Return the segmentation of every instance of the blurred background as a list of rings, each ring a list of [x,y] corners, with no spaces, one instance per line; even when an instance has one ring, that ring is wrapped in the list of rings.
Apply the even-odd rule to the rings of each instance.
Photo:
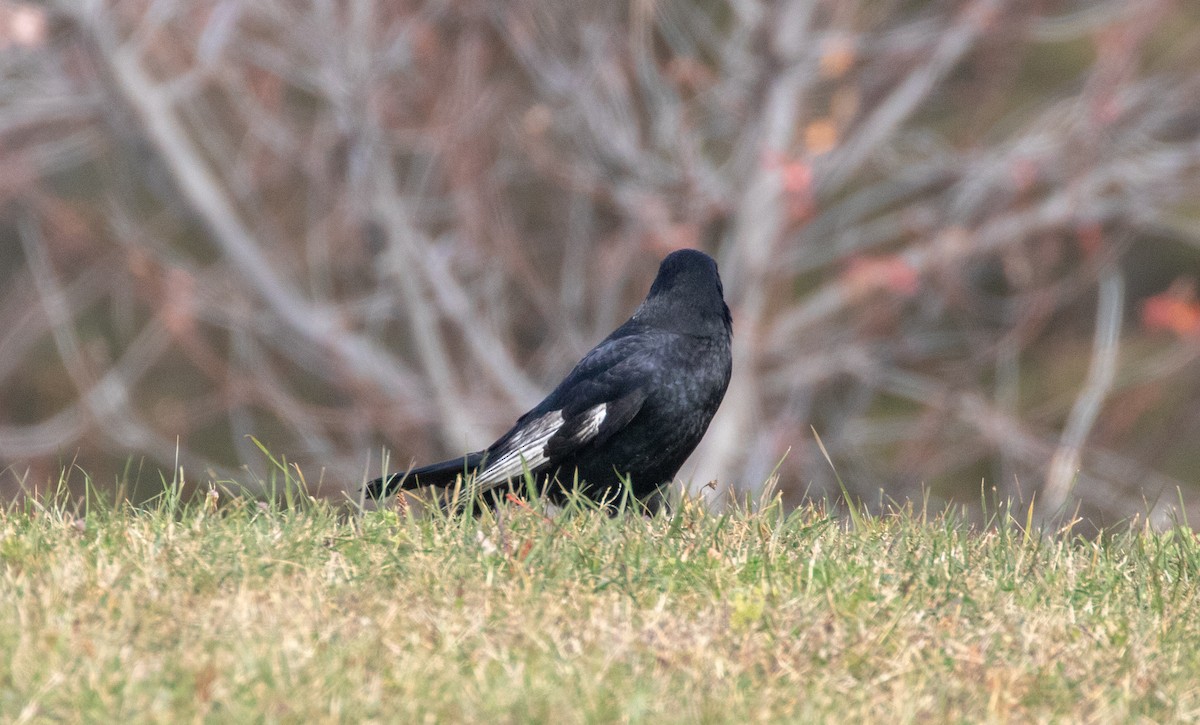
[[[1091,527],[1200,520],[1200,8],[1193,0],[632,0],[623,3],[180,0],[0,2],[0,498],[69,478],[145,498],[182,466],[189,483],[261,481],[270,464],[249,436],[301,468],[310,488],[333,497],[378,474],[385,449],[392,469],[483,447],[547,392],[582,354],[631,313],[669,250],[697,246],[717,256],[735,319],[735,379],[707,438],[680,475],[711,498],[756,493],[774,474],[788,504],[840,490],[812,432],[818,431],[846,488],[873,506],[908,500],[936,509],[1011,500],[1043,517],[1079,514]]]

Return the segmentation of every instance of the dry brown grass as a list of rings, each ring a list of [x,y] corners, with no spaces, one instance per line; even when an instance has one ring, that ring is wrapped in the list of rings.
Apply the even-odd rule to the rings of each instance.
[[[535,508],[512,507],[497,518],[413,518],[387,510],[352,516],[312,501],[288,509],[239,499],[218,511],[165,498],[146,511],[96,507],[82,515],[62,506],[29,506],[0,514],[0,649],[11,654],[0,674],[0,719],[11,721],[251,722],[416,721],[735,721],[1174,721],[1200,718],[1198,579],[1200,551],[1195,535],[1183,529],[1122,534],[1096,542],[1024,535],[1014,523],[973,532],[953,519],[904,512],[847,525],[815,508],[716,515],[690,503],[672,517],[608,516],[571,509],[550,520]]]

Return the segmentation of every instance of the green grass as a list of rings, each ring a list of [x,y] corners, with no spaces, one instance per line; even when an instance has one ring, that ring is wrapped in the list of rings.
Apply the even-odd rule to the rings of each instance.
[[[224,496],[221,509],[167,495],[143,509],[94,504],[81,513],[64,504],[27,503],[0,513],[0,669],[0,721],[256,722],[393,721],[609,722],[881,721],[886,722],[1172,721],[1200,719],[1200,543],[1191,531],[1129,532],[1094,541],[1026,535],[1013,523],[975,532],[951,518],[905,512],[844,523],[817,508],[712,514],[690,503],[671,516],[608,515],[572,509],[550,520],[534,507],[510,506],[501,517],[418,517],[385,509],[357,516],[297,495],[289,508]]]

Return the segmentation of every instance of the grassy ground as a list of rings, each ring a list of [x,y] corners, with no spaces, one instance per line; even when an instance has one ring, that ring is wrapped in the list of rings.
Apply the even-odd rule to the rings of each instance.
[[[714,515],[690,504],[669,518],[568,511],[552,520],[533,509],[511,506],[501,518],[422,518],[384,510],[351,517],[323,504],[301,501],[289,509],[239,499],[217,510],[200,501],[187,507],[167,496],[143,510],[93,506],[89,512],[31,503],[0,514],[0,653],[0,720],[113,722],[534,721],[570,722],[925,721],[973,722],[1195,720],[1200,718],[1200,543],[1190,531],[1121,534],[1096,542],[1026,536],[1013,524],[973,533],[950,519],[905,513],[844,524],[816,509]]]

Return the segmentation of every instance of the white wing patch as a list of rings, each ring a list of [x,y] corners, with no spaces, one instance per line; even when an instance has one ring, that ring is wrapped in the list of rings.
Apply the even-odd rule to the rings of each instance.
[[[531,470],[546,462],[545,447],[549,439],[562,427],[563,421],[561,411],[552,411],[530,422],[509,442],[509,449],[500,456],[487,462],[476,478],[476,484],[486,487],[505,482],[521,475],[526,467]]]
[[[585,419],[580,429],[572,438],[578,442],[582,443],[596,436],[607,414],[607,403],[602,403],[586,410],[583,414]]]
[[[509,441],[508,450],[501,455],[486,462],[484,468],[476,475],[476,484],[485,490],[519,477],[527,470],[532,471],[547,462],[546,449],[548,442],[562,427],[564,423],[561,411],[552,411],[530,422]],[[582,424],[573,439],[581,443],[595,436],[606,415],[607,405],[602,403],[584,411]]]

